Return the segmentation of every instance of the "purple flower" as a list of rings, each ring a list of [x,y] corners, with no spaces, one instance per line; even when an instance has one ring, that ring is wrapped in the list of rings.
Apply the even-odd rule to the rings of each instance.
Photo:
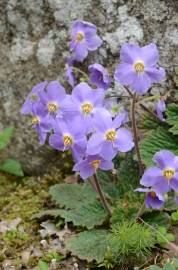
[[[158,117],[161,121],[165,121],[165,119],[163,115],[163,112],[167,111],[166,110],[166,105],[164,101],[164,99],[163,101],[162,99],[158,101],[155,105],[156,112]]]
[[[66,79],[71,86],[74,87],[76,80],[76,78],[73,72],[73,64],[74,60],[72,58],[68,58],[67,60],[66,67],[66,73],[65,75]]]
[[[159,194],[156,194],[154,190],[153,189],[145,188],[139,188],[134,191],[142,192],[146,192],[147,194],[145,202],[146,208],[148,208],[152,207],[154,209],[158,209],[163,205],[165,200],[163,195]]]
[[[54,134],[50,135],[49,140],[49,142],[50,146],[60,151],[71,150],[74,158],[75,160],[79,160],[80,159],[84,156],[86,149],[87,142],[85,134],[85,127],[81,125],[79,119],[76,118],[75,121],[69,122],[65,122],[59,119],[57,119],[53,127],[54,129]]]
[[[87,150],[87,154],[92,155],[98,154],[102,157],[107,160],[112,160],[119,150],[121,152],[126,152],[132,149],[134,145],[132,136],[131,132],[124,128],[119,128],[121,125],[123,121],[123,115],[118,115],[112,122],[112,118],[109,112],[104,109],[97,111],[94,118],[94,123],[96,131],[90,138],[88,142]]]
[[[21,112],[21,113],[25,115],[26,114],[27,114],[31,113],[33,105],[39,102],[40,101],[39,94],[39,93],[44,91],[48,83],[48,81],[43,81],[45,82],[42,82],[34,86],[31,91],[28,95],[22,107]]]
[[[96,86],[105,90],[107,90],[110,86],[110,80],[108,72],[102,65],[96,63],[94,64],[89,66],[88,68],[90,80],[90,82]]]
[[[46,111],[46,113],[52,116],[56,116],[57,114],[60,118],[62,115],[62,113],[63,103],[67,96],[64,87],[57,81],[51,81],[48,85],[46,89],[46,92],[42,92],[39,94],[40,96],[41,103],[44,104],[44,107]]]
[[[152,167],[146,170],[140,181],[141,184],[147,187],[153,187],[153,188],[157,194],[163,194],[167,192],[171,189],[178,192],[178,157],[176,156],[171,152],[167,150],[161,150],[154,155],[153,160],[153,161],[157,163],[158,167]]]
[[[32,126],[37,132],[39,136],[40,144],[44,144],[47,136],[47,133],[51,131],[52,127],[52,124],[49,118],[44,109],[43,105],[40,103],[39,103],[35,105],[37,106],[33,106],[32,109]]]
[[[99,47],[101,46],[102,42],[102,41],[98,35],[97,36],[97,31],[96,26],[91,23],[84,21],[74,21],[72,27],[72,40],[70,44],[70,49],[73,53],[74,59],[81,62],[87,57],[88,53],[88,51],[94,51]]]
[[[114,166],[112,162],[112,161],[105,160],[101,157],[98,155],[90,155],[92,156],[88,156],[83,160],[82,160],[76,164],[75,165],[73,168],[73,171],[78,171],[80,174],[81,178],[85,180],[94,174],[95,174],[98,169],[105,170],[111,170],[115,167]]]
[[[163,68],[157,68],[157,63],[159,59],[159,54],[156,45],[152,43],[148,45],[141,48],[136,45],[126,43],[122,46],[120,56],[121,60],[121,64],[116,68],[115,75],[115,79],[124,85],[129,85],[132,89],[134,91],[141,95],[145,94],[150,87],[152,83],[156,83],[162,80],[165,76],[165,72]]]
[[[93,117],[97,108],[101,108],[103,104],[104,96],[103,90],[99,89],[93,89],[86,83],[83,82],[74,87],[71,96],[71,100],[69,100],[68,105],[66,101],[66,104],[65,111],[67,119],[69,117],[74,117],[77,115],[79,115],[81,119],[80,121],[82,126],[83,124],[86,128],[87,132],[91,131],[93,127]]]

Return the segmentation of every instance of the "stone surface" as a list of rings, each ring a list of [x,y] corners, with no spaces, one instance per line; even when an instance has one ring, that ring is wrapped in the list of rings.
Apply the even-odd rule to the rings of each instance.
[[[42,173],[59,167],[61,162],[58,153],[47,146],[39,146],[36,134],[30,129],[28,120],[20,115],[20,109],[24,99],[32,86],[43,80],[63,79],[63,68],[65,63],[64,58],[68,53],[69,34],[71,22],[77,18],[89,21],[97,25],[100,36],[103,38],[103,46],[96,52],[91,54],[86,62],[89,63],[96,61],[107,66],[112,74],[118,61],[120,45],[126,41],[139,43],[141,45],[154,42],[158,45],[160,52],[160,64],[166,68],[168,76],[172,72],[174,67],[178,64],[178,6],[177,1],[173,0],[102,0],[17,0],[1,0],[0,3],[0,65],[1,69],[0,76],[0,129],[12,123],[15,127],[15,131],[12,143],[4,153],[3,156],[13,157],[22,162],[26,171],[36,173]],[[172,84],[166,80],[163,86],[167,87]]]

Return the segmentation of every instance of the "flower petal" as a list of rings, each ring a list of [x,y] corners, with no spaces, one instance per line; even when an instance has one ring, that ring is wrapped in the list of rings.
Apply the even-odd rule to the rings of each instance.
[[[104,138],[102,133],[98,132],[94,134],[90,137],[90,138],[87,145],[87,154],[93,155],[97,154],[101,151],[102,143],[104,142]]]
[[[147,169],[143,175],[140,181],[140,184],[147,187],[150,187],[154,185],[159,182],[160,182],[160,177],[162,177],[162,170],[158,168],[154,167],[150,167],[152,168]]]
[[[111,160],[116,156],[117,152],[117,150],[113,148],[113,146],[111,142],[105,141],[102,145],[102,147],[99,153],[101,156],[102,157],[106,160]]]
[[[101,170],[112,170],[114,167],[114,165],[112,161],[101,160],[100,166],[99,166]]]
[[[117,131],[117,139],[115,144],[117,148],[118,151],[125,152],[130,151],[134,146],[134,144],[131,132],[126,129],[122,128],[119,128]]]
[[[156,64],[159,60],[159,55],[157,47],[154,43],[151,43],[141,48],[143,62],[148,66],[155,66]]]
[[[150,68],[146,68],[145,73],[148,75],[151,82],[154,83],[160,82],[163,78],[164,80],[165,75],[165,71],[164,69],[160,67],[159,69],[152,67],[148,67]]]
[[[130,64],[124,63],[120,63],[122,64],[118,65],[115,71],[114,77],[116,81],[121,82],[119,83],[129,85],[133,83],[136,77],[136,74],[134,70],[132,65]]]
[[[175,162],[178,167],[178,161],[177,159],[177,164],[175,161],[175,156],[176,157],[171,151],[167,150],[162,150],[158,152],[153,156],[153,161],[156,162],[161,169],[169,168],[173,168],[172,167],[174,163]]]
[[[120,53],[120,57],[121,61],[126,63],[133,64],[140,56],[141,52],[141,48],[137,45],[125,43],[125,44],[122,45]]]

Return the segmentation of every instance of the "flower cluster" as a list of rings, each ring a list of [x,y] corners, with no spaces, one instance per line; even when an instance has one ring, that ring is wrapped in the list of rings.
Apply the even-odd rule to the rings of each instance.
[[[176,156],[171,152],[167,150],[161,150],[154,155],[153,160],[157,165],[157,167],[150,167],[150,168],[146,170],[141,179],[140,182],[145,188],[139,188],[135,190],[141,192],[145,192],[147,193],[146,202],[146,207],[159,208],[164,204],[165,200],[165,196],[167,192],[171,191],[178,192],[178,156]]]
[[[32,116],[32,124],[38,133],[42,145],[44,143],[48,134],[50,146],[60,151],[71,150],[75,162],[74,171],[80,171],[81,178],[85,179],[92,175],[99,168],[103,170],[109,170],[113,168],[112,159],[116,156],[118,152],[126,152],[132,149],[134,145],[130,131],[122,127],[121,127],[128,119],[128,115],[126,111],[123,111],[114,118],[106,108],[104,108],[104,88],[92,89],[87,83],[81,82],[73,88],[71,95],[67,95],[65,89],[56,81],[41,83],[34,87],[28,96],[22,108],[22,113],[26,114],[30,113]]]
[[[90,51],[94,51],[100,47],[102,43],[101,39],[97,34],[96,26],[89,22],[77,20],[73,23],[70,46],[70,56],[66,60],[65,78],[72,88],[71,94],[57,81],[45,81],[34,86],[24,102],[21,112],[26,115],[30,113],[32,127],[36,130],[39,136],[40,143],[43,144],[48,140],[50,146],[60,151],[71,151],[75,164],[73,170],[79,172],[82,178],[86,179],[95,174],[98,169],[105,170],[112,170],[114,166],[112,161],[119,152],[129,152],[134,146],[132,135],[130,131],[123,126],[128,122],[128,114],[124,108],[120,108],[118,97],[109,99],[105,95],[107,91],[111,86],[111,79],[107,70],[100,64],[96,63],[89,65],[87,74],[73,65],[77,62],[83,62]],[[159,54],[155,44],[150,44],[141,48],[137,45],[129,44],[125,43],[121,48],[121,62],[116,69],[114,76],[115,80],[122,84],[130,87],[131,91],[135,92],[140,95],[145,94],[153,83],[159,82],[165,77],[165,72],[163,68],[156,66],[159,59]],[[165,193],[172,189],[178,192],[178,158],[168,151],[164,150],[154,155],[154,160],[159,166],[159,168],[151,168],[146,171],[141,180],[141,184],[146,188],[140,188],[136,191],[147,192],[146,206],[151,207],[158,208],[163,205]],[[156,104],[156,111],[160,120],[164,120],[163,113],[165,110],[165,103],[163,99]],[[86,82],[78,81],[78,77],[76,71],[84,75]]]

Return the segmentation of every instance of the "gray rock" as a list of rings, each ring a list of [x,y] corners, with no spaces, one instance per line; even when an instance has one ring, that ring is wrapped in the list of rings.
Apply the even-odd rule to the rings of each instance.
[[[143,45],[154,41],[158,46],[160,51],[160,64],[166,68],[168,76],[173,70],[174,66],[178,65],[178,32],[177,28],[178,22],[178,6],[175,0],[126,0],[72,0],[68,1],[64,0],[5,0],[0,2],[0,64],[1,68],[0,77],[0,129],[12,124],[16,127],[12,143],[3,153],[4,156],[12,157],[22,162],[26,171],[36,173],[42,173],[56,170],[62,162],[58,153],[47,146],[40,146],[36,135],[34,131],[30,129],[28,119],[20,115],[20,109],[25,97],[33,86],[43,80],[63,79],[63,69],[65,62],[64,58],[68,53],[68,45],[70,37],[69,33],[71,22],[76,19],[83,19],[91,22],[97,25],[99,33],[103,38],[103,46],[95,53],[91,53],[86,63],[92,63],[96,61],[105,65],[109,69],[112,74],[119,60],[119,50],[122,43],[127,41],[137,43]],[[161,90],[163,93],[164,87],[172,87],[171,82],[165,81]],[[121,86],[116,86],[120,93],[123,91]],[[154,94],[157,91],[155,86]]]

